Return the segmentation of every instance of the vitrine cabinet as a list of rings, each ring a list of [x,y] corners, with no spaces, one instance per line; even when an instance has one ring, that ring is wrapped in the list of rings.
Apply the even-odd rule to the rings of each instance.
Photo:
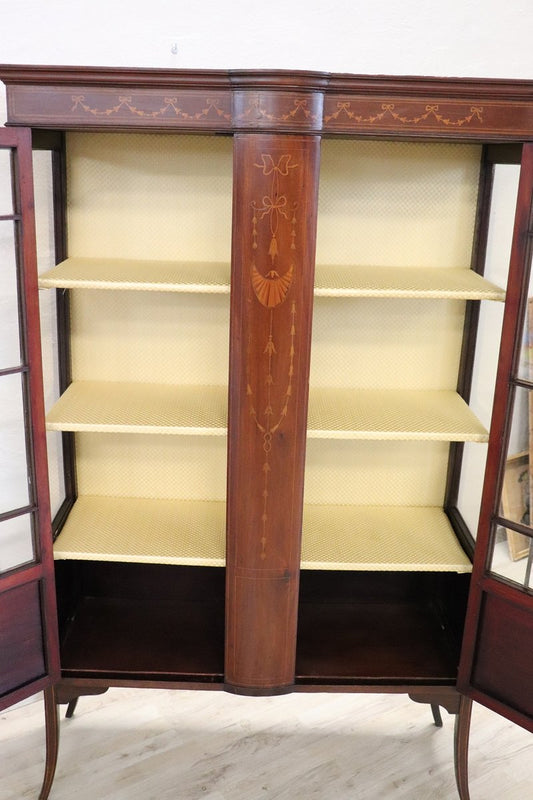
[[[16,650],[18,587],[42,581],[27,614],[39,652],[29,674],[24,653],[2,682],[6,702],[50,683],[46,694],[49,754],[42,798],[50,791],[57,751],[57,704],[116,685],[189,687],[259,695],[298,691],[397,691],[457,715],[456,762],[460,797],[468,798],[466,759],[471,697],[530,729],[532,600],[528,557],[531,534],[524,483],[528,483],[527,397],[533,385],[525,360],[533,182],[533,88],[529,83],[338,76],[315,73],[71,69],[0,67],[8,98],[8,124],[0,142],[10,153],[15,182],[31,190],[30,129],[33,135],[35,183],[50,199],[41,224],[55,235],[51,265],[38,261],[43,349],[59,353],[46,359],[42,383],[32,202],[15,189],[1,219],[29,237],[17,263],[21,277],[15,299],[32,363],[15,353],[0,376],[34,375],[34,387],[25,400],[31,432],[26,449],[39,496],[2,512],[1,525],[43,509],[30,554],[8,564],[0,578],[0,602],[13,616],[0,635]],[[493,188],[497,164],[522,164],[508,254],[493,256],[492,240],[502,240]],[[496,564],[506,534],[522,536],[523,559]],[[48,471],[44,461],[43,396],[47,405]],[[56,305],[58,332],[51,332],[46,308]],[[55,522],[49,523],[48,472]],[[516,490],[516,463],[526,477]],[[54,537],[55,595],[50,554]]]

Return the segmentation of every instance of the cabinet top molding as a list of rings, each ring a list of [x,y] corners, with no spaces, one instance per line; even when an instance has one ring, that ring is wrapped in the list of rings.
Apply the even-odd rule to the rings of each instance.
[[[456,139],[471,141],[525,141],[533,139],[533,81],[494,79],[348,75],[306,71],[268,70],[194,70],[0,65],[0,78],[7,86],[8,124],[53,129],[181,130],[202,132],[273,131],[393,137]]]

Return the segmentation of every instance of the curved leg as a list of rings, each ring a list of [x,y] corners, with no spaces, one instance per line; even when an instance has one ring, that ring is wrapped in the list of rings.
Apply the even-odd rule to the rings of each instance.
[[[469,800],[468,773],[468,749],[472,707],[472,700],[462,695],[455,723],[455,732],[454,749],[456,782],[460,800]]]
[[[55,689],[52,687],[44,691],[45,722],[46,734],[46,753],[45,770],[42,787],[39,796],[39,800],[47,800],[54,778],[57,762],[59,742],[59,720]]]
[[[435,703],[431,704],[431,708],[435,725],[439,728],[443,726],[443,723],[439,705]]]

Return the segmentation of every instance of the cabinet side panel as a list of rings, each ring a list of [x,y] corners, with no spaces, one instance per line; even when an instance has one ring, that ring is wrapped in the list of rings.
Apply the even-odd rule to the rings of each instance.
[[[533,682],[533,667],[530,648],[528,644],[533,636],[533,618],[525,613],[520,607],[497,596],[485,594],[482,603],[479,625],[478,642],[472,677],[472,685],[487,695],[511,707],[533,720],[533,696],[531,689]]]
[[[42,677],[45,671],[44,647],[42,633],[43,625],[38,582],[31,582],[4,592],[0,596],[0,695]],[[13,625],[13,619],[17,619],[17,624]]]
[[[240,691],[278,691],[293,684],[307,405],[319,139],[252,134],[235,137],[234,220],[231,331],[228,498],[226,685]]]

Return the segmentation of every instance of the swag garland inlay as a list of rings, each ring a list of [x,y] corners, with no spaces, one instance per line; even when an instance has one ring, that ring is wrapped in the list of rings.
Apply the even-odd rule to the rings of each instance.
[[[296,252],[297,202],[289,203],[280,186],[280,179],[288,176],[290,170],[298,169],[300,165],[293,163],[291,154],[281,155],[276,164],[270,154],[261,153],[262,163],[254,163],[254,167],[261,169],[264,176],[271,176],[270,192],[262,198],[261,202],[252,201],[252,250],[258,250],[258,228],[263,222],[269,225],[270,242],[268,252],[271,268],[265,275],[259,271],[254,260],[251,266],[251,281],[255,296],[261,305],[269,311],[268,337],[262,354],[266,357],[266,368],[263,374],[266,391],[265,409],[259,412],[252,383],[249,357],[253,349],[250,337],[248,349],[247,395],[250,403],[250,413],[261,436],[265,460],[263,464],[263,512],[261,518],[261,559],[266,560],[267,534],[270,474],[272,470],[270,459],[274,434],[278,431],[286,418],[293,386],[296,327],[296,301],[291,304],[291,320],[289,340],[289,357],[286,387],[281,393],[276,391],[273,369],[273,363],[281,344],[275,339],[274,328],[275,309],[287,299],[294,277],[295,267],[292,257],[283,274],[278,273],[278,259],[279,255],[278,234],[280,223],[287,222],[290,227],[290,252]],[[276,402],[281,408],[276,411]]]

